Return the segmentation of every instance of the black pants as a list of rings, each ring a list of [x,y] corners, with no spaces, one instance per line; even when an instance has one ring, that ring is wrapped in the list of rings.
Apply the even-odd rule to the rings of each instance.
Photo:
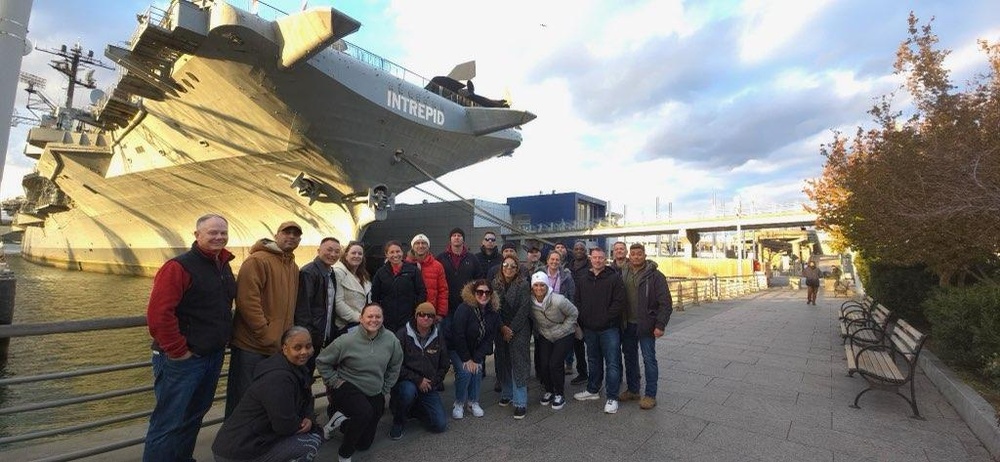
[[[576,363],[576,369],[579,376],[588,376],[587,361],[585,343],[583,339],[576,339],[574,335],[573,347]]]
[[[343,423],[340,430],[344,433],[343,441],[338,451],[339,457],[350,458],[356,450],[368,450],[372,445],[379,421],[384,413],[385,407],[385,399],[382,393],[368,397],[355,386],[349,382],[344,382],[340,387],[333,389],[331,398],[334,408],[347,416],[348,420]]]
[[[570,334],[562,338],[552,342],[541,336],[536,337],[536,349],[539,353],[540,363],[539,368],[542,372],[540,379],[545,392],[552,393],[556,395],[564,395],[565,376],[564,369],[564,361],[573,345],[575,339],[574,334]]]

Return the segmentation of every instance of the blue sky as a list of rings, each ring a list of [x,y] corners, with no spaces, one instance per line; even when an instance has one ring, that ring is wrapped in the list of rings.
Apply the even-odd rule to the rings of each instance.
[[[713,204],[741,202],[746,207],[806,200],[802,190],[805,180],[821,174],[820,144],[831,141],[833,129],[850,133],[870,119],[866,114],[876,97],[898,90],[900,79],[891,73],[896,49],[906,34],[906,17],[912,9],[923,22],[934,16],[933,27],[943,47],[953,51],[946,63],[957,86],[988,67],[975,39],[1000,40],[1000,2],[991,0],[907,1],[833,0],[608,1],[542,2],[535,0],[485,1],[309,0],[308,7],[332,6],[362,22],[362,29],[347,39],[427,77],[445,74],[457,63],[477,59],[476,93],[499,98],[509,91],[515,107],[535,112],[539,118],[523,127],[524,142],[511,158],[499,158],[446,175],[441,180],[465,196],[503,202],[506,197],[554,191],[575,191],[610,201],[613,212],[627,207],[629,219],[652,218],[657,197],[663,214],[669,202],[676,213],[705,213]],[[135,15],[149,5],[143,1],[35,0],[29,35],[39,47],[78,42],[100,54],[105,44],[126,39],[135,27]],[[32,162],[21,154],[26,126],[12,130],[0,196],[18,195],[20,177],[31,170]],[[27,56],[21,68],[50,78],[49,95],[57,96],[56,75],[45,66],[49,55],[37,52]],[[299,9],[301,0],[273,0],[266,2],[289,12]],[[418,202],[426,196],[412,191],[399,195],[400,202]],[[430,184],[423,188],[450,199],[448,194]],[[110,84],[113,76],[105,74],[99,86]],[[895,100],[902,108],[906,97],[898,95]],[[16,109],[24,112],[20,93]]]

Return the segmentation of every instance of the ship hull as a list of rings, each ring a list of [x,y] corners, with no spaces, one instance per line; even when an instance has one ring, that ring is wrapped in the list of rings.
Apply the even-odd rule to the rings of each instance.
[[[201,12],[209,23],[197,49],[179,57],[170,72],[180,91],[160,101],[144,101],[140,112],[89,149],[72,142],[47,142],[38,160],[37,173],[54,184],[72,201],[66,210],[45,213],[40,223],[25,227],[22,252],[28,261],[79,270],[150,276],[165,261],[190,247],[197,218],[207,213],[221,214],[229,221],[230,246],[240,263],[256,240],[273,236],[277,223],[293,219],[304,227],[300,261],[309,261],[321,239],[329,235],[345,241],[360,237],[365,226],[381,216],[385,209],[367,199],[375,187],[393,194],[428,180],[424,173],[395,157],[401,153],[435,177],[507,152],[520,145],[520,134],[511,128],[476,137],[466,128],[465,108],[334,49],[327,49],[290,68],[280,66],[281,42],[275,38],[273,24],[221,3]],[[386,94],[402,95],[435,111],[435,117],[391,107]],[[309,192],[292,186],[296,178],[308,178],[315,187]]]

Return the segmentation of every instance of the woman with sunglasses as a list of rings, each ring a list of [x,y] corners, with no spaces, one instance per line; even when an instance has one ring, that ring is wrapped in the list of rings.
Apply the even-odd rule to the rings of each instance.
[[[452,413],[453,419],[463,419],[466,405],[475,417],[481,417],[485,414],[479,403],[479,397],[483,367],[487,355],[492,353],[494,340],[499,324],[499,317],[496,311],[499,302],[490,285],[485,279],[479,279],[464,285],[461,294],[462,302],[450,317],[452,319],[447,341],[449,353],[455,373],[455,400]]]
[[[517,257],[510,256],[503,258],[500,271],[491,282],[494,290],[499,295],[501,323],[496,341],[495,359],[497,366],[497,376],[501,385],[500,406],[514,404],[514,419],[522,419],[526,416],[527,398],[527,380],[530,374],[531,363],[529,350],[531,333],[530,320],[531,305],[529,287],[526,276],[521,274],[519,263]]]

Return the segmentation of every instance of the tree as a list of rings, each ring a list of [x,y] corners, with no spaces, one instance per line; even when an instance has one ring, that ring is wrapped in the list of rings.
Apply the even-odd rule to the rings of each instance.
[[[935,49],[938,41],[929,24],[921,26],[913,12],[909,18],[908,38],[899,45],[894,71],[906,80],[902,88],[913,98],[912,114],[906,117],[892,106],[893,95],[883,96],[870,111],[875,127],[867,130],[859,127],[852,139],[835,132],[833,141],[820,149],[826,160],[821,178],[808,181],[805,191],[815,204],[811,209],[819,216],[819,227],[830,231],[873,261],[902,265],[924,264],[938,276],[940,286],[963,282],[967,276],[988,277],[977,270],[986,262],[995,261],[1000,247],[1000,83],[996,78],[1000,69],[1000,46],[980,41],[989,62],[991,71],[978,77],[966,92],[956,92],[944,63],[949,51]]]

